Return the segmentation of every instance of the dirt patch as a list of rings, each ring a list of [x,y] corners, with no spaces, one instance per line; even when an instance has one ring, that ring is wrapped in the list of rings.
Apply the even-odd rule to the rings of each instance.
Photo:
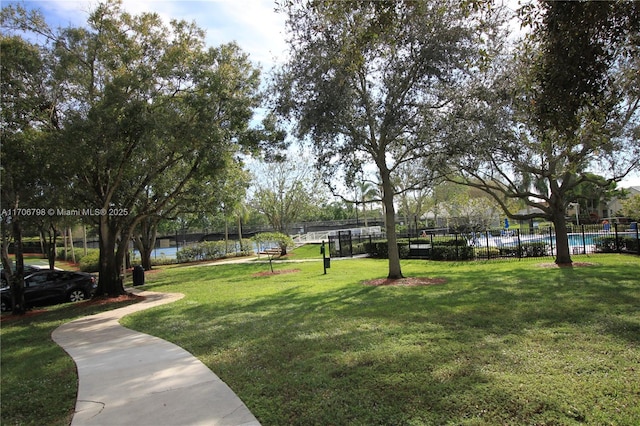
[[[571,264],[564,264],[548,263],[544,263],[538,264],[539,267],[546,268],[563,268],[582,267],[586,267],[595,266],[595,264],[594,263],[584,262],[574,262]]]
[[[363,281],[363,284],[369,286],[406,286],[410,287],[417,286],[426,286],[446,284],[447,280],[443,278],[412,277],[406,277],[399,279],[389,279],[387,278]]]
[[[300,269],[290,269],[286,270],[276,270],[272,272],[270,271],[260,272],[252,274],[252,277],[260,277],[277,275],[293,273],[300,272]]]

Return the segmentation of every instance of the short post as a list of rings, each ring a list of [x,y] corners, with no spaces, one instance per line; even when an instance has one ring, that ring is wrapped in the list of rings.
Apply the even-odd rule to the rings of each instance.
[[[489,229],[485,230],[486,243],[487,251],[487,259],[488,261],[491,257],[490,255],[489,240]]]
[[[327,258],[326,255],[325,241],[323,239],[321,247],[321,253],[323,257],[323,265],[324,273],[326,276],[327,270],[327,268],[330,268],[330,258]]]

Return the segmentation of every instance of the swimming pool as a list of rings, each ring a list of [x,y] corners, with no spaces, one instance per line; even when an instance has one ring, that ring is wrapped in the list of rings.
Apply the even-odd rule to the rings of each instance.
[[[515,234],[495,236],[489,236],[485,235],[477,235],[474,239],[470,240],[471,245],[478,247],[515,248],[519,246],[523,246],[529,243],[544,243],[548,245],[549,255],[554,254],[557,246],[555,235],[519,235]],[[625,241],[629,239],[637,239],[638,235],[634,232],[620,232],[616,234],[612,232],[586,232],[584,233],[570,233],[567,235],[570,251],[574,254],[583,254],[595,252],[597,243],[609,240],[609,245],[615,246],[615,242],[610,240],[617,237],[619,242]],[[602,251],[611,251],[610,247]]]

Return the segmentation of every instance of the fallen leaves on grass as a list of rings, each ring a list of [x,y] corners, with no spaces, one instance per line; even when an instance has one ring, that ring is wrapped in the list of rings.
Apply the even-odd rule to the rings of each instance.
[[[424,286],[437,285],[446,283],[446,279],[442,278],[413,277],[412,277],[407,277],[399,279],[390,279],[386,278],[363,281],[363,284],[369,286],[407,286],[405,287]]]

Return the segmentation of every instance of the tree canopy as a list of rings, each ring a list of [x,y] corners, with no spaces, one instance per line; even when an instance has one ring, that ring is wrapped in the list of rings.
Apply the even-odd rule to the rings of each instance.
[[[393,175],[402,164],[409,162],[421,164],[424,172],[413,176],[414,184],[405,187],[420,187],[427,183],[432,169],[429,162],[445,140],[440,126],[449,114],[447,107],[467,71],[482,59],[483,37],[491,27],[478,11],[489,10],[484,8],[473,9],[470,4],[451,1],[438,2],[387,1],[288,1],[279,8],[286,14],[291,58],[276,75],[274,86],[278,92],[277,112],[294,121],[298,137],[310,141],[325,176],[325,181],[336,186],[336,176],[343,176],[350,188],[366,162],[375,164],[378,180],[381,184],[389,248],[389,278],[402,278],[396,241]]]
[[[39,16],[14,7],[3,8],[3,26],[35,33],[47,40],[46,48],[52,59],[47,65],[46,72],[52,77],[47,104],[57,120],[57,131],[53,133],[56,151],[65,153],[57,166],[66,176],[79,208],[88,208],[100,212],[92,218],[98,227],[100,239],[100,293],[119,294],[123,289],[120,273],[132,234],[139,222],[147,218],[159,216],[178,200],[184,200],[195,182],[207,182],[226,172],[229,160],[237,152],[256,152],[270,142],[282,139],[272,121],[266,120],[264,127],[251,126],[255,109],[261,105],[260,72],[235,42],[216,47],[205,47],[203,30],[194,23],[173,20],[167,25],[153,12],[134,16],[122,11],[120,2],[100,3],[91,14],[85,27],[50,30]]]
[[[588,183],[605,188],[612,182],[618,181],[640,164],[640,119],[638,106],[640,101],[640,82],[638,73],[640,9],[635,2],[550,2],[529,3],[520,10],[523,22],[531,27],[531,33],[519,43],[516,53],[495,61],[493,74],[486,74],[483,81],[457,107],[460,121],[452,126],[471,143],[457,146],[464,183],[487,191],[516,219],[542,217],[555,223],[558,255],[555,262],[563,264],[571,263],[565,216],[567,206]],[[506,207],[506,199],[521,199],[534,208],[532,214],[516,215]]]

